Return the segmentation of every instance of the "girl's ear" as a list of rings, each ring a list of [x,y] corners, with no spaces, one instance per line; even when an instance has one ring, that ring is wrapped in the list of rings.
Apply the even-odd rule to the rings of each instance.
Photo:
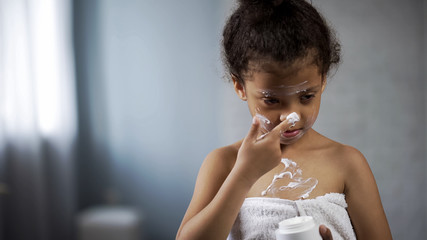
[[[247,100],[247,96],[246,95],[244,85],[240,83],[240,82],[236,76],[232,75],[232,80],[234,85],[234,89],[237,94],[241,100],[245,101]]]
[[[321,92],[322,94],[325,89],[326,87],[326,77],[322,77],[322,85]]]

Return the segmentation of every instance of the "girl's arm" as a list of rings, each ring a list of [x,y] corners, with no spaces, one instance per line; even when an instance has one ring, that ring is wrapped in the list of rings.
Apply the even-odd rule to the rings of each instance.
[[[192,199],[177,234],[177,239],[225,239],[230,231],[246,195],[253,183],[242,177],[243,174],[239,173],[237,169],[229,171],[229,167],[227,163],[227,153],[222,148],[209,154],[202,165],[200,169]]]
[[[286,131],[292,124],[287,121],[283,122],[277,126],[267,135],[263,139],[258,139],[258,134],[259,122],[255,117],[252,126],[239,149],[234,166],[229,162],[234,162],[236,155],[229,150],[221,149],[214,151],[208,155],[201,167],[196,183],[194,194],[177,234],[176,239],[226,239],[239,212],[241,206],[248,192],[257,179],[280,163],[281,156],[280,137],[281,132]]]
[[[391,233],[381,201],[377,186],[374,177],[366,160],[362,154],[357,150],[350,147],[346,147],[349,158],[346,183],[345,184],[345,193],[348,206],[348,210],[356,235],[358,239],[374,239],[378,240],[387,239],[387,240],[392,239]]]

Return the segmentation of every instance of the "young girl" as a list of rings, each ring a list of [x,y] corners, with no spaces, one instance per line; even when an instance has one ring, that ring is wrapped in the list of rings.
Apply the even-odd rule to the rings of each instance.
[[[238,97],[247,103],[253,119],[251,128],[245,138],[231,145],[212,151],[203,162],[197,180],[193,197],[177,234],[177,239],[227,239],[271,239],[275,239],[275,232],[280,221],[297,216],[310,215],[320,226],[320,234],[325,239],[391,239],[391,235],[374,178],[366,160],[358,150],[331,140],[313,130],[312,126],[317,118],[322,93],[325,87],[328,73],[339,61],[340,47],[324,20],[312,5],[303,0],[240,0],[239,6],[230,17],[224,29],[223,36],[224,58]]]

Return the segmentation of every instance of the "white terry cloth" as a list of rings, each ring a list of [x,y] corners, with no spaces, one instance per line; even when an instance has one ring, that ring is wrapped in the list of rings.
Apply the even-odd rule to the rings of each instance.
[[[268,239],[275,239],[275,231],[278,227],[278,223],[286,219],[294,217],[307,215],[312,216],[317,225],[324,224],[331,230],[334,240],[345,239],[356,239],[356,238],[347,210],[347,204],[345,200],[345,195],[341,193],[330,193],[313,199],[297,200],[293,201],[279,198],[268,198],[262,197],[246,198],[242,206],[230,233],[227,240]]]

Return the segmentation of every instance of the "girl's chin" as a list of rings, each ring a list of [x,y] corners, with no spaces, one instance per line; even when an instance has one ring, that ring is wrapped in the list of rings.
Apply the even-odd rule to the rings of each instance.
[[[280,143],[283,145],[290,145],[298,141],[298,139],[291,139],[293,140],[283,139],[281,137]]]

